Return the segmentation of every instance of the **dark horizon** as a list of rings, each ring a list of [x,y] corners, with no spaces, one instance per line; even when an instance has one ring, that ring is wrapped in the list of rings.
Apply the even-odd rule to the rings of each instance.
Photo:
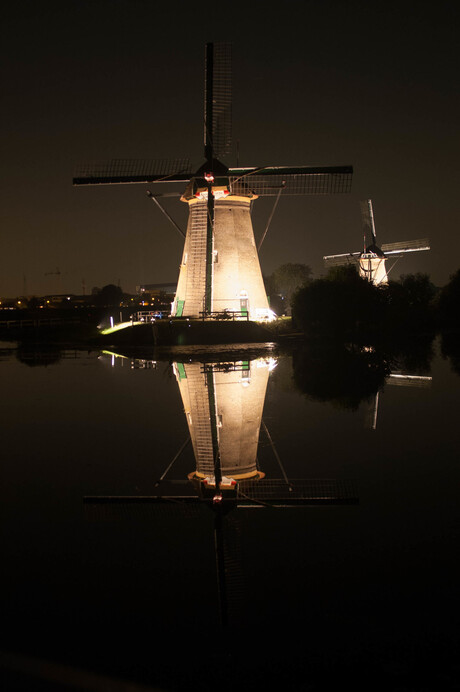
[[[456,10],[452,3],[438,2],[435,10],[409,3],[388,3],[381,9],[356,3],[292,3],[284,14],[259,2],[245,8],[243,16],[210,9],[206,15],[187,5],[159,6],[139,0],[94,3],[70,1],[64,4],[50,3],[24,11],[24,5],[7,8],[3,23],[3,90],[6,107],[2,110],[3,236],[0,296],[9,297],[25,293],[40,295],[54,292],[58,268],[63,292],[80,293],[83,278],[87,288],[114,283],[130,294],[138,284],[177,281],[182,240],[146,196],[147,185],[72,188],[72,177],[77,164],[115,158],[172,158],[189,156],[196,168],[203,162],[202,130],[204,43],[225,40],[233,43],[233,153],[226,163],[237,164],[237,141],[240,165],[353,165],[355,171],[351,195],[281,199],[260,255],[264,276],[285,262],[301,262],[311,266],[315,279],[325,272],[322,255],[359,250],[363,244],[359,200],[372,198],[379,243],[430,237],[432,251],[400,260],[389,277],[420,271],[428,273],[435,285],[443,286],[459,266],[460,241],[454,233],[457,213],[455,181],[458,102],[455,98],[456,72]],[[274,200],[257,200],[253,217],[256,239],[262,234]],[[167,199],[168,212],[185,228],[187,205]]]

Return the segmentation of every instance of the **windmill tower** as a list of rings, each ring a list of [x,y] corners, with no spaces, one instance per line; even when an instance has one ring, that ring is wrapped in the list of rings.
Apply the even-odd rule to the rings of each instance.
[[[377,246],[375,226],[372,201],[369,199],[360,203],[364,234],[364,248],[362,252],[347,253],[336,255],[323,256],[326,267],[344,265],[350,263],[357,263],[360,276],[367,279],[376,286],[384,286],[388,284],[388,274],[394,266],[397,260],[409,253],[414,252],[430,250],[429,240],[425,239],[382,244],[381,248]],[[389,258],[396,260],[390,268],[386,268],[386,263]],[[366,246],[366,238],[370,236],[373,241]]]
[[[231,142],[231,46],[227,43],[208,43],[206,47],[205,63],[204,164],[194,173],[186,160],[170,161],[153,161],[113,160],[107,164],[98,164],[83,168],[74,179],[74,185],[137,183],[188,183],[181,199],[189,208],[189,217],[177,288],[172,314],[178,317],[221,316],[226,318],[230,312],[233,316],[257,320],[266,319],[270,316],[251,220],[251,203],[261,196],[273,196],[278,201],[280,195],[311,195],[350,192],[353,171],[351,166],[327,167],[286,166],[270,167],[228,168],[221,160],[229,153]],[[158,193],[148,195],[160,206]]]

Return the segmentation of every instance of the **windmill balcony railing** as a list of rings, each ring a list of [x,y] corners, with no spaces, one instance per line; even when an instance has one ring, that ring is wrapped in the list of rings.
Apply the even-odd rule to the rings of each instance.
[[[164,318],[169,317],[169,313],[166,311],[156,310],[158,311],[139,311],[130,316],[132,321],[143,322],[153,322],[159,319],[163,319]]]
[[[234,310],[222,309],[224,310],[210,311],[203,311],[199,313],[200,317],[202,321],[207,320],[231,321],[240,320],[249,320],[249,314],[247,310]]]

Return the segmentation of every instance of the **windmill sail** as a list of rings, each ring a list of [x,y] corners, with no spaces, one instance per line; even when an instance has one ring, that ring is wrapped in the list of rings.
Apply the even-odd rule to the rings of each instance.
[[[206,159],[223,158],[230,152],[232,129],[232,95],[231,62],[231,43],[207,43],[206,48],[205,71],[205,114],[204,133],[205,155]]]
[[[407,253],[421,251],[426,251],[430,250],[430,244],[429,239],[419,239],[419,240],[395,242],[393,243],[382,244],[381,248],[385,255],[401,256]]]
[[[423,388],[427,388],[431,386],[432,382],[432,376],[412,375],[404,373],[395,373],[390,374],[386,379],[386,384],[397,386],[412,387]]]
[[[98,162],[82,165],[76,171],[73,181],[73,185],[112,184],[166,182],[184,182],[189,180],[192,175],[191,166],[189,160],[185,158],[168,160],[128,159],[115,159],[105,162]]]
[[[357,263],[361,254],[362,253],[356,252],[354,253],[345,253],[334,255],[324,256],[323,259],[326,267],[339,266],[343,266],[347,264],[353,263]]]
[[[309,195],[347,193],[351,191],[353,168],[349,166],[326,167],[288,166],[277,167],[229,169],[229,180],[230,188],[233,194],[245,194],[249,191],[258,196],[276,196],[282,186],[284,195]]]
[[[376,236],[372,202],[369,198],[368,200],[360,202],[363,227],[363,229],[366,237],[372,238],[372,244],[376,244]]]

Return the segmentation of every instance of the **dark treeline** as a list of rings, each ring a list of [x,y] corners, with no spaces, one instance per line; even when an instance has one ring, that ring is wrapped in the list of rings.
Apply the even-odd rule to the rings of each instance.
[[[425,273],[402,275],[399,281],[390,281],[387,287],[377,287],[359,276],[353,265],[331,268],[326,277],[306,282],[294,295],[292,302],[292,312],[295,325],[307,334],[332,337],[357,344],[378,343],[403,339],[422,334],[433,334],[439,331],[454,331],[460,328],[460,269],[455,273],[445,287],[438,290]]]
[[[440,348],[442,356],[449,359],[452,369],[460,376],[460,270],[453,275],[447,285],[440,289],[435,287],[426,274],[408,274],[380,289],[359,276],[353,265],[332,268],[326,277],[306,282],[294,295],[292,302],[293,321],[296,328],[304,332],[305,340],[298,344],[293,354],[293,380],[297,388],[310,398],[323,401],[328,400],[341,407],[356,409],[361,401],[368,400],[384,387],[386,378],[391,371],[418,375],[429,374],[434,352],[434,338],[440,333]]]

